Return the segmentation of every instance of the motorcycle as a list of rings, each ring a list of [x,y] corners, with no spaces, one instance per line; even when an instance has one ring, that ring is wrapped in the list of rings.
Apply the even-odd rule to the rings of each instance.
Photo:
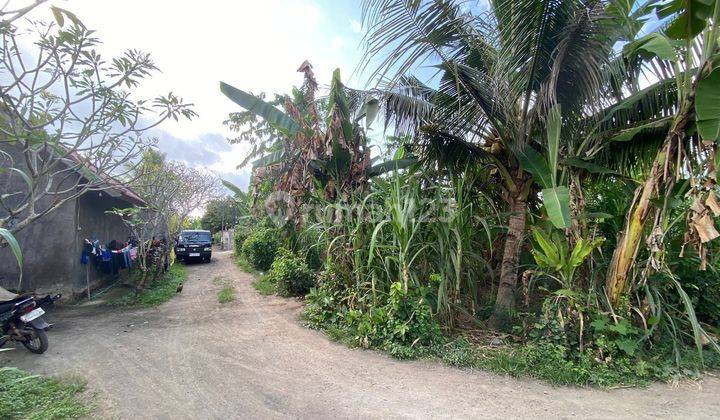
[[[53,296],[48,295],[38,300],[31,296],[22,296],[6,301],[0,301],[0,331],[4,334],[0,338],[0,348],[9,341],[21,342],[31,353],[42,354],[48,349],[48,338],[46,332],[52,327],[42,317],[45,313],[45,308],[61,298],[60,294]]]

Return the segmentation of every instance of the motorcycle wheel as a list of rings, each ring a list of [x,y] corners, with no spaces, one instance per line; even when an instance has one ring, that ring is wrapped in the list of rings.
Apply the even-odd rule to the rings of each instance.
[[[31,352],[37,354],[41,354],[45,352],[48,348],[49,344],[47,335],[45,331],[41,329],[32,328],[26,338],[27,339],[21,343]]]

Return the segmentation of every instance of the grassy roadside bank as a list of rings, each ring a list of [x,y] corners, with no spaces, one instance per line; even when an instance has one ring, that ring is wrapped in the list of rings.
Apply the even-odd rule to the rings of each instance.
[[[157,306],[169,300],[178,293],[178,290],[185,281],[187,277],[187,273],[185,267],[179,263],[175,263],[170,267],[169,271],[165,273],[156,281],[138,294],[133,289],[128,289],[125,293],[112,297],[107,300],[107,304],[111,306],[129,309],[134,308],[141,308]]]
[[[92,407],[81,399],[81,395],[85,389],[86,385],[84,380],[77,378],[45,378],[16,368],[2,367],[0,371],[0,419],[71,419],[84,417],[91,414]]]
[[[327,272],[319,272],[314,281],[316,287],[305,296],[307,304],[302,319],[308,327],[322,331],[331,339],[347,346],[381,351],[399,359],[429,359],[455,367],[483,370],[514,377],[532,377],[556,386],[587,386],[605,389],[644,386],[657,381],[675,381],[696,379],[706,371],[720,367],[720,358],[717,353],[705,351],[700,355],[694,347],[672,349],[668,340],[652,342],[652,352],[640,347],[621,352],[624,335],[615,332],[622,326],[610,326],[601,336],[603,325],[596,323],[590,325],[598,340],[603,339],[605,344],[586,347],[582,352],[567,344],[562,338],[534,337],[525,330],[505,334],[491,333],[487,330],[443,329],[431,314],[424,297],[403,292],[400,282],[393,287],[386,303],[367,311],[352,309],[342,303],[340,295],[326,286],[342,276],[329,277]],[[293,255],[275,255],[271,270],[265,273],[256,271],[245,255],[235,256],[237,266],[256,277],[253,285],[262,295],[281,294],[276,278],[282,278],[290,285],[305,271],[297,269],[299,263]],[[679,351],[680,364],[675,363],[674,351]],[[609,349],[612,353],[602,352]]]
[[[509,336],[495,345],[489,337],[480,339],[467,335],[448,336],[433,345],[404,346],[390,341],[376,346],[350,327],[340,324],[317,324],[309,318],[307,309],[302,318],[308,327],[321,331],[331,340],[353,348],[362,348],[380,351],[398,359],[427,359],[455,367],[482,370],[513,377],[528,377],[538,379],[554,386],[573,386],[609,389],[647,386],[654,382],[676,382],[699,379],[705,372],[720,369],[720,356],[714,351],[703,351],[703,360],[694,349],[685,349],[681,357],[683,363],[678,366],[661,354],[639,357],[633,361],[627,359],[615,360],[599,363],[596,354],[589,352],[570,358],[566,347],[544,342],[515,343]]]
[[[266,296],[275,294],[276,290],[275,286],[270,279],[270,278],[266,273],[259,271],[253,267],[242,253],[234,253],[233,258],[236,265],[249,274],[253,276],[254,280],[251,285],[262,295]]]

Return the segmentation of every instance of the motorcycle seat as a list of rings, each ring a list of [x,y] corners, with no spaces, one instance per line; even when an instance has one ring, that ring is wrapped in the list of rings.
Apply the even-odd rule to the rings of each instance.
[[[19,304],[32,299],[32,297],[26,296],[20,296],[10,300],[4,301],[0,301],[0,313],[4,313],[8,312],[12,310]]]

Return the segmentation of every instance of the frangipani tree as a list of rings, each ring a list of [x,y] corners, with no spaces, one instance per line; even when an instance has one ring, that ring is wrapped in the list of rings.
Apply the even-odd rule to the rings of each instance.
[[[214,174],[201,172],[180,162],[168,160],[164,155],[153,149],[143,152],[142,159],[130,168],[131,176],[129,183],[144,200],[147,205],[121,209],[114,209],[111,213],[119,215],[138,243],[138,265],[140,273],[136,287],[139,291],[157,279],[162,272],[166,255],[170,249],[170,242],[183,226],[190,213],[204,206],[212,198],[220,195],[220,182]]]
[[[45,1],[36,0],[17,3],[6,2],[0,9],[0,113],[0,248],[9,245],[20,263],[20,247],[14,237],[17,233],[85,193],[108,188],[115,178],[128,178],[133,165],[154,142],[147,132],[168,119],[191,118],[196,115],[191,106],[172,93],[154,98],[139,98],[132,91],[158,70],[149,53],[129,49],[118,57],[106,58],[97,53],[101,42],[73,13],[56,7],[50,7],[55,23],[31,22],[28,29],[21,30],[16,27],[17,20]]]

